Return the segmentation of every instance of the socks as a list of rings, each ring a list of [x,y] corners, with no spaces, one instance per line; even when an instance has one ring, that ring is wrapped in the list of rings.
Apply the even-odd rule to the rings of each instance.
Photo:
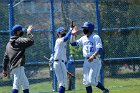
[[[18,90],[16,89],[12,89],[12,93],[18,93]]]
[[[60,87],[58,93],[65,93],[65,87],[61,86]]]
[[[16,89],[12,89],[12,93],[18,93],[18,90]],[[23,93],[29,93],[29,89],[25,89],[24,91],[23,89]]]
[[[98,81],[98,85],[96,87],[102,90],[102,91],[107,89],[99,82]]]
[[[93,87],[90,86],[86,87],[86,89],[87,93],[92,93],[92,88]]]
[[[22,91],[25,93],[29,93],[29,89],[26,89]]]

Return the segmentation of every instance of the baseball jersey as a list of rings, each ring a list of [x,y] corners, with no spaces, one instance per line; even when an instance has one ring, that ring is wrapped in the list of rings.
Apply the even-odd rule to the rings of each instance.
[[[83,46],[83,50],[82,48],[83,52],[83,56],[86,57],[84,58],[89,57],[100,48],[102,48],[102,44],[101,40],[99,36],[93,33],[94,34],[91,34],[88,38],[86,35],[81,37],[81,38],[76,41],[78,45],[79,46]]]
[[[55,48],[54,49],[55,53],[54,56],[54,60],[65,60],[66,61],[67,60],[66,53],[66,42],[64,42],[64,37],[60,38],[58,38],[55,43]]]

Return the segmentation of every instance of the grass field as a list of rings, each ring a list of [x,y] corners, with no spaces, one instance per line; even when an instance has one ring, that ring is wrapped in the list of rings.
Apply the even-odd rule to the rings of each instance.
[[[106,78],[105,81],[105,86],[109,88],[110,89],[110,93],[140,93],[140,79],[136,78],[138,79],[131,78],[127,79],[114,79]],[[30,93],[58,93],[56,92],[51,92],[52,88],[51,87],[51,83],[46,81],[46,82],[39,83],[33,84],[30,85]],[[66,93],[86,93],[84,86],[82,83],[82,82],[79,78],[76,82],[76,90],[74,91],[66,91]],[[5,87],[0,87],[0,93],[11,93],[11,88],[13,87],[9,86],[3,86]],[[98,89],[94,87],[93,88],[93,93],[101,93],[103,92]],[[20,92],[21,93],[22,93],[21,89]]]
[[[110,93],[140,93],[140,78],[129,78],[127,77],[123,78],[125,77],[118,78],[120,77],[116,77],[114,78],[105,78],[104,83],[105,81],[105,86],[110,89]],[[39,68],[39,71],[32,75],[34,76],[29,79],[30,83],[30,93],[58,93],[56,92],[52,92],[52,88],[51,83],[49,77],[49,72],[48,68],[44,68],[42,69],[41,67],[41,71]],[[77,69],[76,72],[77,72],[76,77],[76,90],[74,91],[66,91],[66,93],[86,93],[84,85],[82,83],[82,72],[81,70],[83,69]],[[6,79],[3,80],[6,81],[6,82],[3,82],[4,81],[0,79],[0,93],[11,93],[12,86],[11,85],[11,81],[8,80]],[[93,86],[93,93],[102,93],[102,91]],[[18,93],[23,93],[21,89],[20,88],[20,92]],[[30,71],[29,69],[28,71]],[[37,79],[38,78],[40,79]],[[8,84],[7,82],[8,81]]]

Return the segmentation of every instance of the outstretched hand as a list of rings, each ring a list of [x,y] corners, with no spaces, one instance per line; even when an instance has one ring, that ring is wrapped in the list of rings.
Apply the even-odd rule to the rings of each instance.
[[[31,32],[33,28],[32,24],[31,26],[30,24],[27,29],[27,32]]]
[[[72,35],[75,35],[78,31],[77,26],[74,26],[72,30]]]

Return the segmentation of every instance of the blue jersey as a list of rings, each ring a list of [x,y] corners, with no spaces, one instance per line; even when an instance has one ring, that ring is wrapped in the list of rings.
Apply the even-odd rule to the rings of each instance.
[[[75,73],[75,65],[73,60],[69,60],[66,65],[66,67],[68,71],[68,72],[73,73]]]

